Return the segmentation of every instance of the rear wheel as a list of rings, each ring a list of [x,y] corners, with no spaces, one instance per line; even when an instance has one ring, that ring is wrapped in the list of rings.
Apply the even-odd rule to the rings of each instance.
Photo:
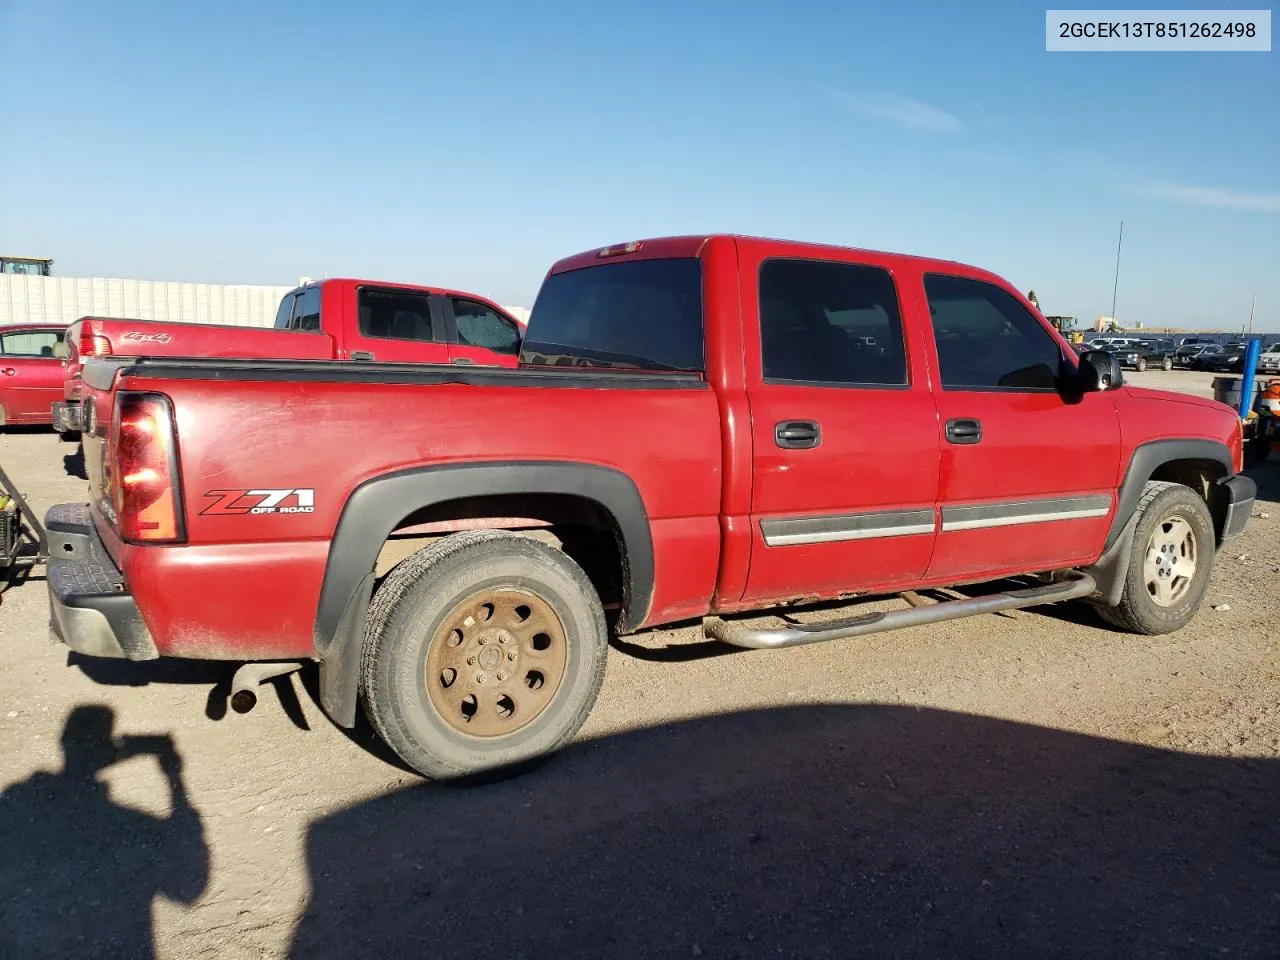
[[[606,661],[607,631],[600,601],[583,570],[564,553],[531,538],[495,531],[477,531],[446,537],[401,562],[382,583],[370,608],[363,652],[362,689],[366,711],[374,728],[406,763],[430,778],[450,778],[527,761],[560,748],[582,726],[599,693]]]
[[[1175,631],[1190,621],[1201,604],[1210,579],[1216,544],[1212,518],[1203,499],[1189,487],[1171,482],[1153,481],[1147,483],[1138,506],[1138,519],[1134,533],[1134,543],[1120,604],[1116,607],[1101,607],[1100,612],[1110,622],[1125,629],[1144,634],[1161,634]]]
[[[1173,361],[1171,357],[1165,357],[1162,363],[1162,369],[1165,371],[1169,371],[1173,369]]]

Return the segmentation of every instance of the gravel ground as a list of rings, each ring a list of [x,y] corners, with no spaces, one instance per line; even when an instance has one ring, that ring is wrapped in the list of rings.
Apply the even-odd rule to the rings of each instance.
[[[784,652],[722,652],[690,629],[647,633],[616,644],[601,697],[578,742],[546,764],[509,781],[469,787],[424,784],[395,764],[363,728],[350,735],[332,726],[315,704],[313,673],[278,681],[249,715],[227,712],[226,692],[233,666],[187,662],[132,664],[82,659],[48,642],[46,589],[40,571],[2,596],[0,640],[9,658],[0,678],[0,956],[217,958],[434,956],[563,957],[1133,956],[1280,957],[1280,472],[1274,459],[1252,471],[1264,496],[1247,532],[1219,555],[1205,609],[1174,636],[1143,638],[1113,632],[1078,604],[980,618]],[[39,510],[83,496],[76,448],[45,432],[0,435],[0,461]],[[1208,394],[1209,374],[1149,372],[1130,381]]]

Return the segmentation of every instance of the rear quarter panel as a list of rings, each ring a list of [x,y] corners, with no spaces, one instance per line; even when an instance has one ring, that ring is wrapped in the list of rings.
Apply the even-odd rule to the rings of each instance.
[[[107,534],[161,654],[235,658],[312,655],[316,610],[331,539],[347,497],[362,482],[403,468],[470,461],[539,460],[588,463],[613,468],[633,479],[644,501],[654,539],[656,582],[649,620],[673,620],[703,612],[714,587],[719,556],[720,436],[716,400],[711,388],[658,390],[353,383],[175,381],[125,377],[122,386],[165,393],[174,403],[189,544],[181,547],[132,547]],[[218,515],[229,491],[313,490],[314,512],[255,515]]]
[[[102,320],[97,323],[100,333],[110,341],[113,355],[136,356],[234,358],[329,359],[335,358],[335,343],[327,334],[254,327],[158,321]]]

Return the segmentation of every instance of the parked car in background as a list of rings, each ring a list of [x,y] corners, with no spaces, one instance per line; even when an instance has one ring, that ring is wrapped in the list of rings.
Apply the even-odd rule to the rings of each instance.
[[[63,394],[62,362],[66,349],[64,341],[66,327],[61,324],[23,324],[0,327],[0,425],[48,425],[52,423],[51,412],[52,403]]]
[[[1280,373],[1280,340],[1265,347],[1263,351],[1259,356],[1258,365],[1259,372],[1268,373]]]
[[[82,361],[89,356],[165,356],[375,361],[513,367],[517,362],[523,327],[497,304],[476,294],[424,286],[335,278],[300,286],[282,297],[273,328],[84,317],[68,327],[68,350],[61,400],[53,405],[54,425],[66,433],[80,430],[79,402]]]
[[[1212,338],[1199,336],[1187,336],[1178,340],[1178,347],[1200,345],[1207,345],[1215,342]]]
[[[1177,347],[1173,356],[1174,365],[1178,367],[1190,367],[1194,358],[1214,345],[1208,343],[1199,342],[1195,343],[1185,343]]]
[[[1109,351],[1115,354],[1123,367],[1132,368],[1140,372],[1154,366],[1167,371],[1172,369],[1175,348],[1171,339],[1151,339],[1149,340],[1137,340],[1122,348]]]
[[[1247,345],[1241,342],[1232,342],[1219,347],[1210,347],[1195,357],[1192,363],[1192,369],[1219,372],[1239,372],[1242,368],[1244,356]]]
[[[702,236],[643,240],[584,252],[555,263],[541,285],[516,370],[269,360],[93,358],[85,366],[87,501],[50,509],[48,579],[55,635],[83,655],[144,660],[177,656],[245,662],[231,688],[319,660],[319,701],[338,725],[352,727],[361,704],[377,732],[408,765],[429,777],[452,778],[545,755],[574,737],[600,691],[611,635],[698,618],[708,638],[761,651],[1075,598],[1090,599],[1113,625],[1141,634],[1166,634],[1187,624],[1203,601],[1218,548],[1249,522],[1257,486],[1244,475],[1240,419],[1220,402],[1127,385],[1113,353],[1075,353],[1018,290],[990,272],[949,261],[758,238]],[[968,598],[824,622],[763,624],[734,616],[780,605],[1006,579],[1027,578]],[[377,564],[389,536],[411,528],[432,539],[386,572]]]

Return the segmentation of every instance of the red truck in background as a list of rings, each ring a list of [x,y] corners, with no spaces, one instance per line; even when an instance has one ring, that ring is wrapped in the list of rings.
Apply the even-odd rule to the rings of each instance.
[[[66,328],[60,324],[14,324],[0,327],[0,425],[46,425],[50,423],[51,403],[63,394],[63,358],[66,353],[64,338]]]
[[[582,253],[553,265],[536,300],[516,371],[316,362],[94,359],[87,364],[85,456],[92,502],[54,507],[47,516],[54,634],[81,654],[127,658],[186,657],[247,661],[233,683],[237,698],[258,680],[318,660],[321,704],[336,724],[352,726],[360,702],[377,731],[407,763],[428,777],[452,777],[549,753],[574,735],[592,707],[602,680],[610,635],[702,617],[706,635],[742,648],[781,648],[1080,597],[1121,628],[1151,635],[1180,629],[1201,605],[1219,546],[1245,528],[1257,489],[1242,470],[1241,424],[1232,409],[1210,400],[1127,386],[1114,356],[1093,350],[1078,355],[1005,280],[955,262],[817,245],[721,235],[647,240]],[[932,604],[910,593],[908,607],[825,622],[759,617],[778,605],[996,581],[1022,577],[1022,584]],[[410,530],[428,542],[387,570],[395,538]]]
[[[328,279],[301,286],[283,296],[273,328],[89,317],[75,321],[68,329],[62,399],[52,405],[52,423],[64,434],[80,431],[81,370],[85,358],[92,356],[134,356],[351,360],[499,366],[516,366],[523,327],[497,304],[475,294],[432,287],[348,279]]]

